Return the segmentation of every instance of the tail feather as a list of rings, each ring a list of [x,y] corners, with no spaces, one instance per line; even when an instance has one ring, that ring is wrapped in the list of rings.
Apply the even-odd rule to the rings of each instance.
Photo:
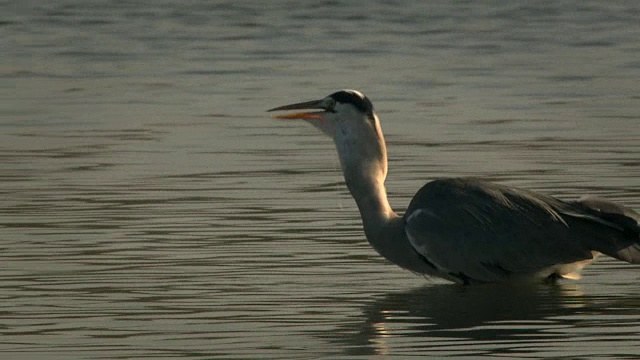
[[[610,256],[634,264],[640,263],[640,214],[630,209],[600,198],[589,197],[578,200],[574,203],[582,208],[579,214],[568,214],[569,216],[589,222],[594,225],[590,227],[590,234],[585,238],[590,242],[593,249]]]
[[[622,249],[617,252],[615,257],[621,260],[626,261],[633,264],[640,264],[640,243],[637,243]]]

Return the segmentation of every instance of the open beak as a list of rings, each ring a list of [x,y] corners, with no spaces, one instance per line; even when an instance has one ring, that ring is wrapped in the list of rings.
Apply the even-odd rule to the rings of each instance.
[[[268,110],[268,112],[276,111],[291,110],[314,109],[323,109],[322,104],[322,100],[314,100],[310,101],[287,105],[282,106],[274,108]],[[316,112],[301,112],[286,114],[277,115],[273,115],[273,118],[278,119],[293,119],[316,120],[321,120],[321,115],[325,111],[318,111]]]

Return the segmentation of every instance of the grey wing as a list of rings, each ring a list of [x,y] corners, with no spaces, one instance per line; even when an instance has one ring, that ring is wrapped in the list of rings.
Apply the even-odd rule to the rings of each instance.
[[[567,264],[593,258],[590,247],[578,239],[582,234],[569,227],[558,211],[560,207],[568,204],[555,199],[472,179],[448,179],[429,183],[417,194],[405,215],[405,231],[410,242],[418,253],[440,270],[465,281],[488,282],[502,281],[513,275],[529,275],[558,264]]]

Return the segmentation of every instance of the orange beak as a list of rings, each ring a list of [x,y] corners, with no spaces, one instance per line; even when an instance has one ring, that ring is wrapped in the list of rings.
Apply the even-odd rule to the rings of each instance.
[[[282,106],[274,108],[268,110],[268,112],[275,111],[291,110],[314,109],[323,109],[321,100],[314,100],[310,101],[287,105]],[[287,114],[277,115],[273,115],[273,118],[278,119],[294,119],[315,120],[319,120],[322,118],[321,115],[325,111],[318,111],[316,112],[302,112]]]

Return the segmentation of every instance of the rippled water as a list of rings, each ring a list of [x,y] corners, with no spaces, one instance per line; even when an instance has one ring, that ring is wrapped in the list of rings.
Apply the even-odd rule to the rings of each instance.
[[[4,358],[334,358],[370,358],[376,355],[633,358],[640,354],[640,267],[603,259],[585,270],[583,279],[554,287],[510,288],[495,286],[465,288],[416,277],[384,262],[365,242],[354,203],[344,188],[332,144],[305,124],[272,121],[264,111],[273,106],[321,97],[343,87],[360,89],[371,98],[383,122],[390,153],[389,191],[394,207],[400,212],[423,182],[436,177],[474,175],[567,198],[596,193],[640,210],[640,43],[639,6],[632,2],[614,1],[536,2],[522,1],[483,3],[440,1],[423,4],[404,2],[244,2],[164,1],[146,5],[123,1],[63,1],[51,2],[4,1],[0,30],[0,269],[0,351]]]

